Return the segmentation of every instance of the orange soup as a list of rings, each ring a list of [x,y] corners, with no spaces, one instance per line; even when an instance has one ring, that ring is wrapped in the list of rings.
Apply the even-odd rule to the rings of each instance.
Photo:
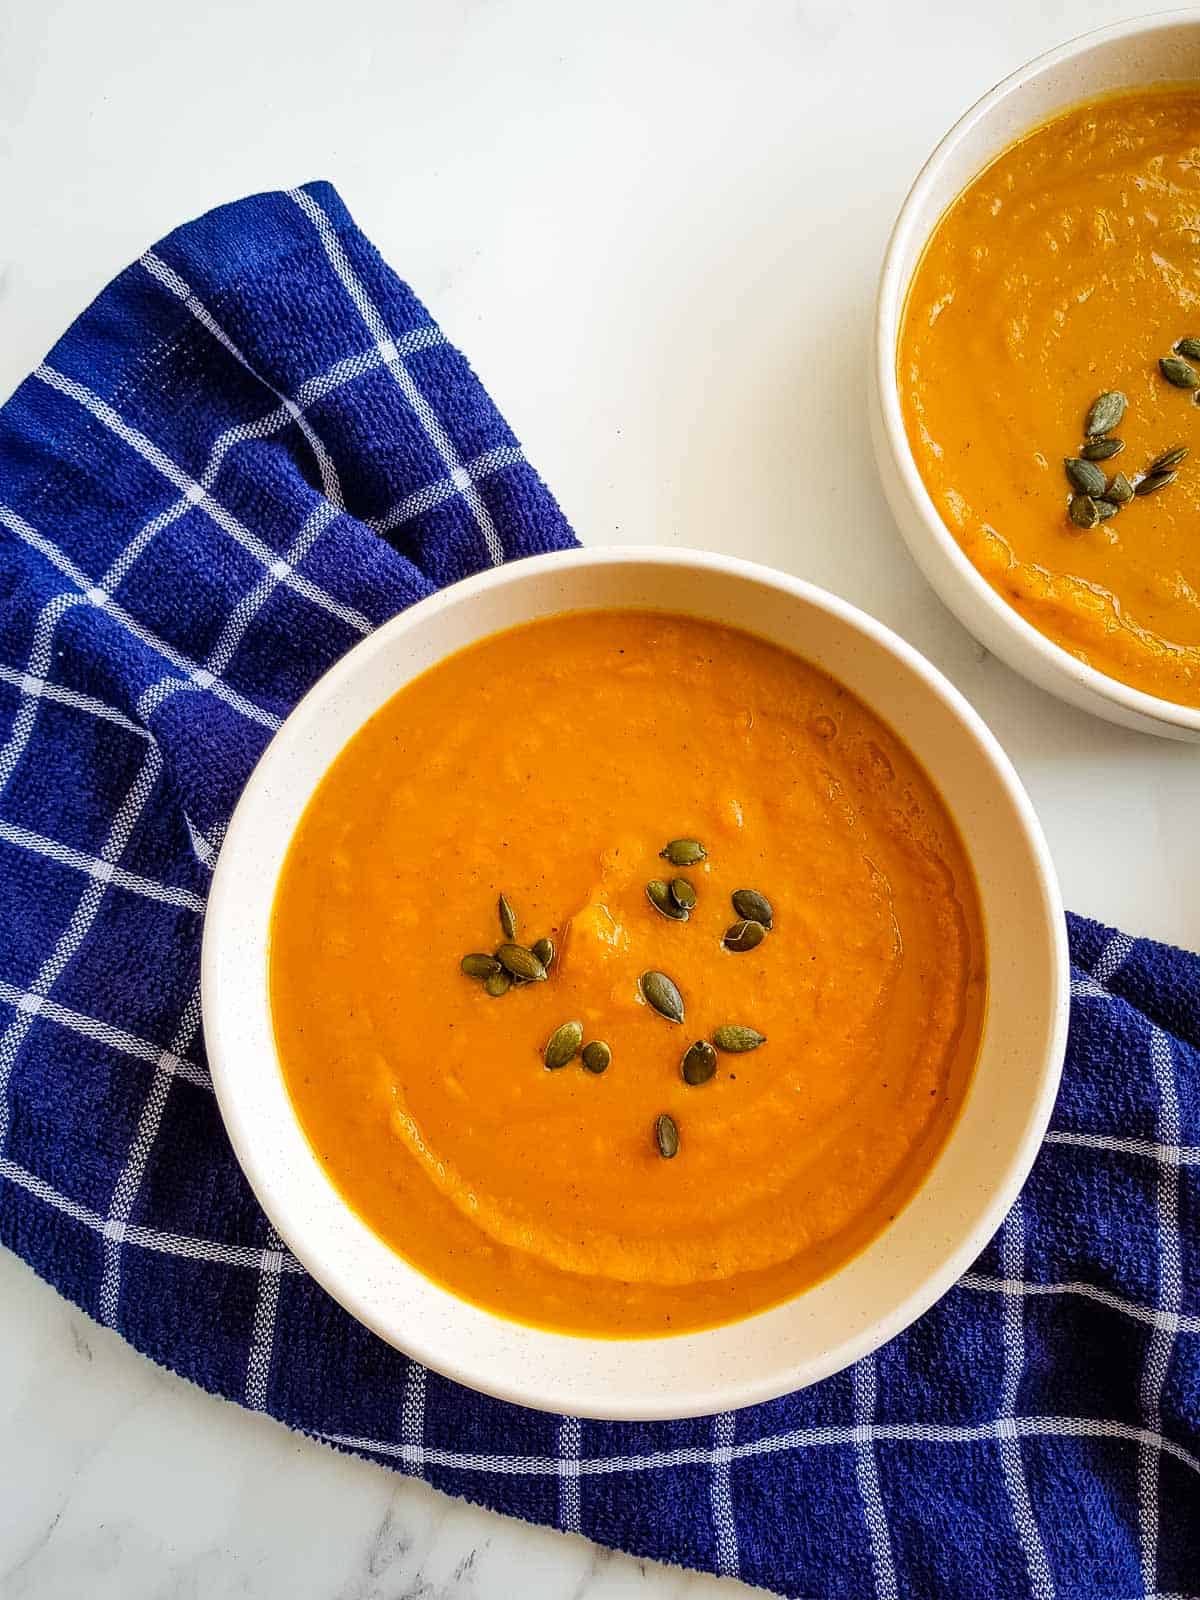
[[[1193,707],[1200,706],[1200,415],[1194,402],[1200,386],[1200,86],[1129,93],[1088,104],[1035,129],[1004,152],[952,203],[933,235],[910,287],[898,358],[907,432],[921,475],[942,517],[976,567],[1019,614],[1080,660],[1138,689]],[[1084,423],[1101,395],[1119,397],[1087,434]]]
[[[973,876],[955,827],[930,779],[891,730],[837,683],[784,650],[721,625],[654,612],[569,613],[485,639],[406,685],[347,745],[310,802],[286,858],[274,910],[270,980],[278,1052],[297,1115],[332,1182],[370,1227],[408,1260],[462,1297],[518,1321],[611,1337],[683,1332],[734,1320],[789,1297],[837,1267],[879,1233],[922,1182],[959,1109],[978,1049],[985,984],[983,931]]]

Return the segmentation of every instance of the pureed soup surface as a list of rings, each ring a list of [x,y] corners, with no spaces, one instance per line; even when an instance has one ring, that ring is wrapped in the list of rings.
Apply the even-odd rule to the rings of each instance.
[[[831,1271],[875,1236],[919,1185],[952,1125],[976,1058],[984,996],[984,942],[974,880],[955,828],[930,780],[896,736],[844,688],[784,650],[721,625],[651,612],[569,613],[487,638],[411,682],[351,739],[310,802],[288,852],[275,903],[270,993],[283,1072],[302,1126],[336,1187],[371,1228],[413,1264],[463,1297],[509,1317],[557,1329],[617,1336],[681,1332],[730,1321],[782,1300]],[[518,914],[518,942],[556,941],[548,977],[494,998],[459,970],[464,952],[490,952],[503,940],[495,907],[502,892]],[[712,1080],[692,1087],[680,1075],[684,1050],[728,1022],[756,1028],[768,1041],[748,1054],[721,1054]],[[567,1019],[612,1048],[605,1073],[542,1065],[548,1037]],[[722,948],[738,888],[759,889],[773,905],[773,930],[745,954]],[[680,870],[699,896],[688,922],[666,920],[648,901],[644,885]],[[642,1001],[638,979],[649,968],[670,974],[684,997],[685,1023],[675,1026]],[[657,852],[680,835],[700,839],[709,854],[699,866],[673,870]],[[664,1160],[655,1140],[662,1112],[677,1123],[679,1153]]]
[[[1075,656],[1118,680],[1178,703],[1200,707],[1200,416],[1189,393],[1167,383],[1158,364],[1181,338],[1200,337],[1200,86],[1119,95],[1083,106],[1034,130],[998,157],[947,209],[910,284],[897,364],[908,436],[919,470],[942,517],[976,567],[1026,619]],[[1114,432],[1126,449],[1100,464],[1109,477],[1122,470],[1133,483],[1159,454],[1179,444],[1192,447],[1175,480],[1084,532],[1069,519],[1064,458],[1079,456],[1085,415],[1097,395],[1114,389],[1126,395],[1129,407]]]

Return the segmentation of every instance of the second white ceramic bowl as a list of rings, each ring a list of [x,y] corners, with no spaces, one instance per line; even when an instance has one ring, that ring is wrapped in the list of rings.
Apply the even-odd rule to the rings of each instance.
[[[887,249],[878,292],[871,412],[872,435],[885,493],[911,553],[940,598],[990,651],[1041,687],[1080,708],[1125,726],[1178,739],[1200,741],[1200,710],[1178,705],[1127,686],[1083,663],[1039,632],[997,594],[966,556],[942,520],[923,483],[909,447],[902,416],[897,371],[897,344],[909,283],[931,233],[950,203],[993,158],[1028,129],[1086,99],[1151,83],[1200,78],[1200,11],[1187,11],[1142,18],[1093,32],[1035,59],[1003,81],[963,116],[932,153],[905,201]]]
[[[333,667],[293,712],[259,763],[236,810],[215,871],[205,924],[201,987],[205,1036],[217,1096],[233,1146],[263,1207],[302,1263],[341,1304],[382,1337],[444,1374],[505,1399],[597,1418],[652,1419],[711,1413],[768,1399],[835,1372],[897,1333],[950,1287],[998,1227],[1028,1173],[1053,1105],[1065,1042],[1069,979],[1062,905],[1044,841],[1016,773],[976,713],[932,666],[883,626],[827,593],[777,572],[724,557],[682,550],[592,549],[536,558],[497,569],[442,591],[384,625]],[[346,742],[379,707],[418,673],[491,632],[559,612],[596,607],[656,608],[716,619],[790,648],[837,678],[888,721],[932,774],[958,824],[977,875],[988,941],[989,1001],[979,1064],[959,1119],[922,1189],[876,1242],[827,1280],[784,1305],[729,1326],[684,1336],[623,1341],[570,1336],[518,1325],[466,1303],[424,1276],[376,1237],[333,1188],[297,1122],[277,1060],[268,995],[268,946],[272,904],[283,859],[305,805]]]

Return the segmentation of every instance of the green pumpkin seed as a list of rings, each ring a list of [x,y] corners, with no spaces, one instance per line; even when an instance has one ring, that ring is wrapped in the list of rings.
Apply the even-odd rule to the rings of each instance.
[[[1180,389],[1193,390],[1200,388],[1200,374],[1186,360],[1174,355],[1159,359],[1160,371],[1167,382]]]
[[[660,853],[661,857],[677,867],[687,867],[697,865],[707,857],[707,852],[703,844],[697,840],[688,838],[680,838],[670,841]]]
[[[1073,497],[1069,504],[1069,515],[1072,522],[1081,529],[1090,529],[1096,526],[1100,520],[1095,500],[1091,496],[1079,494]]]
[[[543,1057],[546,1067],[551,1070],[557,1070],[567,1065],[579,1053],[583,1037],[583,1024],[576,1020],[569,1020],[559,1025],[552,1033],[543,1050]]]
[[[1123,393],[1119,391],[1107,391],[1098,396],[1087,414],[1084,426],[1084,436],[1090,439],[1109,433],[1118,426],[1125,413],[1127,402]]]
[[[500,963],[493,957],[483,953],[471,953],[463,957],[460,966],[462,973],[468,977],[481,980],[490,977],[501,970]]]
[[[1095,497],[1103,493],[1106,485],[1106,475],[1100,468],[1089,461],[1079,458],[1064,458],[1064,468],[1069,482],[1078,493]]]
[[[517,932],[517,920],[514,910],[503,893],[498,898],[497,908],[499,920],[502,932],[506,941],[515,941]]]
[[[1178,474],[1174,471],[1152,471],[1142,478],[1135,487],[1135,496],[1144,497],[1168,485],[1176,479]]]
[[[1181,444],[1164,452],[1153,461],[1147,470],[1148,474],[1172,469],[1178,467],[1189,454],[1189,447]]]
[[[514,943],[503,943],[495,950],[495,957],[512,977],[519,980],[540,982],[546,980],[547,974],[544,964],[532,951]]]
[[[1111,480],[1103,498],[1107,501],[1117,506],[1125,505],[1134,498],[1134,489],[1128,478],[1122,473],[1118,472]]]
[[[639,988],[648,1005],[660,1015],[672,1023],[681,1024],[684,1019],[684,1003],[679,990],[671,978],[658,970],[650,970],[640,975]]]
[[[666,881],[656,879],[647,883],[645,890],[647,898],[657,911],[666,918],[677,921],[686,921],[689,917],[689,911],[677,904]]]
[[[488,995],[494,997],[501,997],[507,993],[512,984],[512,980],[508,972],[499,969],[484,980],[483,987]]]
[[[673,1118],[664,1112],[657,1117],[655,1125],[655,1142],[660,1155],[665,1159],[672,1159],[677,1155],[679,1148],[679,1137],[678,1130]]]
[[[532,953],[548,971],[554,960],[556,952],[553,940],[545,937],[536,941],[530,948]]]
[[[681,1071],[685,1082],[692,1086],[698,1086],[707,1082],[714,1076],[717,1066],[717,1053],[711,1044],[704,1040],[697,1040],[686,1050],[681,1063]]]
[[[773,925],[773,909],[768,899],[757,891],[749,889],[739,889],[732,894],[731,899],[733,908],[740,918],[761,924],[769,932]]]
[[[1105,499],[1099,499],[1095,501],[1099,523],[1103,523],[1119,513],[1120,507],[1116,504]]]
[[[766,1042],[766,1037],[747,1025],[721,1025],[713,1032],[712,1041],[718,1050],[727,1053],[744,1053],[756,1049]]]
[[[734,953],[745,953],[757,947],[766,935],[766,928],[762,923],[752,919],[742,919],[727,929],[722,941],[724,948]]]
[[[584,1047],[582,1053],[582,1064],[586,1070],[595,1075],[600,1075],[606,1071],[611,1062],[612,1054],[610,1047],[605,1041],[593,1040]]]
[[[698,898],[696,889],[689,880],[683,877],[674,877],[669,884],[671,897],[677,907],[688,913],[695,906]]]
[[[1107,460],[1122,452],[1125,447],[1124,441],[1116,438],[1102,437],[1087,441],[1078,452],[1085,461],[1094,462]]]
[[[545,1066],[552,1071],[567,1066],[579,1051],[583,1035],[583,1024],[578,1021],[567,1021],[555,1029],[545,1047],[543,1055]]]
[[[1177,341],[1173,347],[1175,352],[1181,356],[1200,361],[1200,339],[1192,337],[1186,337]]]

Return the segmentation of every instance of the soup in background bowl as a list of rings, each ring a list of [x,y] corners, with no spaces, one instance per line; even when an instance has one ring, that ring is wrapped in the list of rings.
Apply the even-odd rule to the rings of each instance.
[[[1018,70],[964,115],[930,157],[901,210],[885,258],[878,297],[871,425],[885,491],[910,550],[943,600],[991,651],[1056,695],[1112,721],[1175,738],[1200,739],[1200,571],[1188,532],[1198,496],[1200,410],[1193,404],[1191,307],[1200,283],[1193,231],[1200,197],[1193,156],[1200,139],[1200,17],[1176,13],[1116,25],[1064,45]]]
[[[231,823],[210,895],[202,965],[206,1039],[222,1116],[256,1194],[289,1246],[334,1297],[384,1338],[447,1375],[509,1400],[591,1416],[637,1418],[696,1415],[762,1400],[824,1377],[891,1337],[949,1287],[993,1234],[1027,1173],[1051,1110],[1066,1036],[1067,968],[1061,905],[1039,828],[1007,760],[971,708],[910,646],[834,597],[770,570],[694,551],[584,550],[521,562],[454,586],[392,620],[335,666],[292,714],[255,772]],[[413,1097],[464,1174],[492,1162],[492,1231],[471,1229],[469,1189],[419,1178],[422,1161],[393,1088]],[[484,988],[497,945],[556,940],[546,979],[493,996]],[[686,1046],[765,1017],[758,1049],[717,1055],[708,1081],[684,1081]],[[734,890],[774,894],[769,928],[743,949],[727,949]],[[572,668],[546,641],[572,627],[577,665],[613,684],[567,717]],[[496,774],[492,786],[437,775],[437,749],[453,769],[458,722]],[[590,1071],[573,1049],[553,1068],[543,1054],[560,1022],[612,1051],[604,1072]],[[391,756],[410,695],[429,732],[430,774]],[[398,1192],[464,1224],[423,1246],[394,1203]],[[686,922],[660,915],[644,885],[687,875],[697,895]],[[804,1161],[819,1173],[824,1140],[848,1158],[820,1174],[811,1240],[801,1234]],[[650,967],[676,979],[685,1021],[645,1004]],[[681,867],[658,856],[675,832],[694,832],[706,854]],[[617,696],[627,712],[628,744],[588,733]],[[689,657],[700,695],[723,713],[687,723]],[[660,716],[669,769],[641,770]],[[736,732],[756,703],[766,708],[761,746]],[[521,734],[522,694],[549,711]],[[519,919],[512,941],[498,921],[500,891]],[[826,914],[801,863],[829,880]],[[588,1137],[573,1195],[569,1144]],[[488,1249],[501,1234],[506,1270],[490,1276]],[[886,1076],[878,1053],[893,1046],[905,1078]],[[674,1294],[688,1332],[663,1331]],[[446,1240],[468,1245],[466,1265],[446,1261]],[[909,927],[914,953],[896,951],[895,924]],[[623,951],[605,944],[615,922],[630,938]],[[536,827],[514,856],[525,807]],[[464,954],[484,957],[473,977],[459,970]],[[640,1273],[654,1292],[620,1293]],[[623,694],[620,650],[635,654]],[[986,939],[987,1007],[978,980]],[[348,1017],[365,993],[373,1016]]]
[[[909,443],[934,504],[972,562],[1003,598],[1058,645],[1107,674],[1147,693],[1200,709],[1200,416],[1200,88],[1200,84],[1125,91],[1085,103],[1022,135],[975,179],[940,219],[910,284],[897,359]]]

